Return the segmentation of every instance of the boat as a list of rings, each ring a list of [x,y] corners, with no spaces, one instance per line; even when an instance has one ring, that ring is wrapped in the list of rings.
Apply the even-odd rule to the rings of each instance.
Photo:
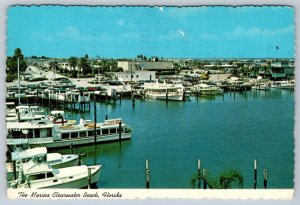
[[[55,111],[51,111],[50,113],[51,114],[47,116],[48,119],[55,124],[63,124],[68,122],[64,116],[64,111],[58,110],[53,110]]]
[[[278,81],[274,82],[271,86],[271,88],[283,89],[287,89],[290,90],[294,89],[294,83],[291,81],[292,82],[288,81]]]
[[[212,86],[207,84],[201,83],[202,84],[198,84],[194,85],[193,90],[197,93],[201,95],[215,95],[217,91],[216,88]]]
[[[20,161],[23,163],[27,163],[32,160],[34,161],[43,162],[48,164],[53,168],[61,168],[78,165],[79,159],[78,155],[74,154],[69,154],[63,155],[59,153],[47,153],[47,148],[45,147],[36,147],[38,148],[33,148],[24,150],[18,149],[11,153],[11,158],[12,162],[10,162],[6,163],[7,180],[10,181],[14,179],[13,167],[16,162]],[[19,171],[18,169],[15,171]]]
[[[260,84],[257,84],[253,86],[252,87],[253,90],[258,90],[269,91],[271,87],[267,84],[262,83],[258,83]]]
[[[147,98],[161,100],[180,101],[184,100],[183,99],[184,93],[184,88],[182,84],[167,84],[166,82],[160,83],[158,81],[155,83],[145,83],[144,85],[144,89],[145,95]]]
[[[98,165],[88,166],[85,165],[69,167],[56,169],[52,168],[49,164],[45,163],[37,163],[31,160],[30,162],[23,164],[19,165],[20,168],[18,174],[18,178],[8,183],[8,187],[13,188],[31,188],[35,189],[50,188],[83,188],[96,183],[99,181],[100,172],[102,165]]]
[[[61,124],[54,124],[48,120],[35,121],[25,122],[7,122],[8,135],[7,138],[7,144],[9,147],[16,146],[21,146],[25,144],[31,147],[39,147],[43,146],[51,149],[63,147],[78,146],[89,144],[123,140],[127,140],[131,138],[133,131],[130,125],[123,123],[123,121],[120,117],[116,119],[112,119],[106,120],[102,123],[96,123],[95,125],[93,121],[80,119],[80,123],[75,125]],[[96,135],[93,133],[96,127]],[[121,130],[119,129],[121,126]]]
[[[20,105],[21,106],[17,106],[15,109],[11,109],[11,110],[7,112],[6,119],[7,122],[14,122],[18,121],[21,122],[33,120],[40,120],[45,118],[46,116],[44,110],[42,109],[38,106],[34,106]]]

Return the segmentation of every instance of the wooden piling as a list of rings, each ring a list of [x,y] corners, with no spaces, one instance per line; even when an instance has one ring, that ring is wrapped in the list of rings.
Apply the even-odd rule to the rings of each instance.
[[[263,170],[264,182],[264,188],[267,189],[267,184],[268,178],[267,169],[265,169]]]
[[[198,165],[197,169],[198,179],[198,189],[202,188],[201,187],[201,161],[202,160],[198,159]]]
[[[94,144],[96,144],[96,139],[97,141],[96,137],[97,138],[96,126],[97,120],[97,112],[96,101],[94,98]]]
[[[108,115],[106,115],[105,118],[105,120],[108,120]]]
[[[167,89],[166,92],[166,104],[168,104],[168,94],[169,94]]]
[[[183,93],[183,97],[182,101],[184,102],[185,101],[186,93],[184,88]]]
[[[204,180],[203,188],[206,189],[207,189],[207,183],[205,178],[206,176],[206,169],[203,169],[203,174],[202,172],[203,176],[203,182]]]
[[[16,166],[16,161],[15,160],[11,163],[13,163],[13,177],[15,181],[17,179]]]
[[[122,122],[119,122],[119,143],[121,147],[121,142],[122,128]]]
[[[119,101],[119,102],[121,106],[122,96],[122,91],[120,92]]]
[[[70,147],[72,155],[74,153],[73,148],[73,144],[71,142]]]
[[[88,189],[91,189],[92,179],[91,172],[91,168],[88,168]]]
[[[257,185],[257,162],[255,158],[254,163],[254,189],[256,189]]]
[[[132,94],[132,107],[135,107],[135,96],[136,95]]]
[[[146,164],[145,175],[145,183],[146,181],[145,185],[148,190],[150,187],[150,173],[149,164],[148,160],[146,160]]]

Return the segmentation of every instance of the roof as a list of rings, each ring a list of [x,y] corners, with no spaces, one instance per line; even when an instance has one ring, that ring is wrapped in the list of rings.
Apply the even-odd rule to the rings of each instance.
[[[32,158],[38,156],[47,154],[47,150],[46,147],[39,147],[30,149],[22,150],[17,150],[13,152],[12,152],[11,156],[12,154],[12,159],[13,161],[18,160],[26,159],[28,158]]]

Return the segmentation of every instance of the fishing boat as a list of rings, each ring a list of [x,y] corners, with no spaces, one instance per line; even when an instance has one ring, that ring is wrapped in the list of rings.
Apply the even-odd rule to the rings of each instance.
[[[87,166],[85,165],[69,167],[57,169],[52,168],[49,164],[45,163],[37,163],[31,160],[27,163],[18,165],[20,166],[17,179],[8,183],[8,187],[13,188],[31,188],[35,189],[50,188],[83,188],[96,183],[99,181],[100,171],[102,165]]]
[[[53,168],[61,168],[78,165],[78,155],[74,154],[71,154],[63,155],[59,153],[47,153],[47,148],[45,147],[36,147],[38,148],[33,148],[24,150],[18,149],[11,153],[11,158],[12,162],[10,162],[6,163],[7,178],[8,182],[14,179],[14,163],[21,161],[23,163],[27,163],[31,160],[39,162],[43,162],[48,164]],[[17,169],[16,167],[16,171],[20,171]]]
[[[167,84],[166,82],[160,83],[158,81],[155,83],[145,83],[144,85],[144,89],[145,95],[147,98],[161,100],[180,101],[184,100],[183,99],[184,94],[184,88],[182,84]]]
[[[11,109],[8,113],[7,111],[6,120],[8,122],[23,122],[33,120],[40,120],[45,118],[46,116],[44,110],[42,109],[38,106],[34,106],[20,105],[19,107],[18,105],[15,109]]]
[[[54,124],[48,120],[35,121],[25,122],[7,122],[8,135],[7,138],[7,144],[9,147],[14,146],[21,146],[25,144],[31,147],[39,147],[43,146],[49,148],[54,148],[74,146],[78,146],[95,143],[99,143],[111,141],[127,140],[131,138],[133,131],[130,125],[123,123],[123,119],[119,118],[117,119],[112,119],[106,120],[102,123],[95,123],[89,120],[85,120],[81,119],[79,123],[74,125],[64,124]],[[95,128],[96,130],[96,134],[94,134]]]

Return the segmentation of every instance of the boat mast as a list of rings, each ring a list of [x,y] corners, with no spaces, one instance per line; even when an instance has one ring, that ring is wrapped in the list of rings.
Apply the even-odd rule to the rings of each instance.
[[[17,59],[17,64],[18,78],[18,105],[20,105],[20,76],[19,61],[19,56]]]

